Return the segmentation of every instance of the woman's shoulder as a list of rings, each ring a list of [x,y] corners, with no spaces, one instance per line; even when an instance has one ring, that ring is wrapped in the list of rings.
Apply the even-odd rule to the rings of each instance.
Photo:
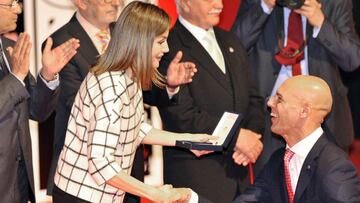
[[[125,72],[123,71],[112,71],[110,72],[105,72],[98,75],[92,74],[94,73],[89,72],[85,80],[86,85],[88,90],[92,90],[98,92],[99,94],[99,91],[103,93],[108,92],[122,92],[124,88],[123,88],[125,81]]]
[[[103,86],[103,85],[107,86],[109,85],[113,85],[117,83],[122,82],[125,78],[125,72],[123,71],[112,71],[110,72],[106,72],[96,75],[90,72],[88,74],[86,78],[86,81],[88,85],[99,85]]]

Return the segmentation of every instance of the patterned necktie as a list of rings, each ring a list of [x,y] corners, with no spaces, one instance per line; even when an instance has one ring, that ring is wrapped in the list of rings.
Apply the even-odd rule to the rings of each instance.
[[[292,74],[293,76],[297,75],[301,75],[301,70],[300,61],[304,59],[304,53],[305,41],[303,35],[302,22],[301,15],[291,10],[289,17],[288,26],[288,35],[287,43],[286,47],[282,48],[281,48],[279,53],[275,55],[275,59],[281,64],[286,65],[292,65]],[[279,46],[282,47],[281,43]]]
[[[214,61],[223,73],[227,72],[226,71],[225,68],[225,64],[223,56],[221,52],[217,49],[216,44],[216,38],[213,32],[209,30],[208,30],[206,35],[205,35],[204,39],[207,43],[207,45],[206,49],[209,54]]]
[[[10,72],[9,71],[4,58],[4,54],[3,50],[2,43],[0,43],[0,62],[1,70],[2,70],[4,75],[6,75]]]
[[[107,30],[103,30],[99,32],[96,35],[96,36],[101,44],[101,47],[100,54],[103,54],[105,51],[107,47],[110,40],[110,35],[108,31]]]
[[[294,197],[294,193],[292,188],[290,172],[289,171],[289,167],[290,161],[293,156],[295,153],[290,150],[291,149],[286,149],[284,157],[284,163],[285,181],[288,194],[289,203],[293,203]]]

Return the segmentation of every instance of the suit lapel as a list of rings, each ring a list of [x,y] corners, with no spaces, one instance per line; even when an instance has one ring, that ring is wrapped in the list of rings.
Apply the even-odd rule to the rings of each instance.
[[[90,38],[84,29],[80,24],[75,15],[74,15],[70,21],[69,33],[74,37],[78,39],[82,39],[80,41],[80,45],[78,53],[79,54],[88,62],[90,66],[94,65],[95,62],[99,54],[95,46]]]
[[[204,48],[190,32],[178,21],[176,22],[175,28],[179,30],[179,37],[181,38],[181,42],[184,46],[188,48],[189,52],[186,54],[190,55],[194,62],[200,64],[200,67],[203,67],[204,70],[208,72],[221,86],[229,92],[230,91],[229,86],[227,82],[226,77],[219,68]],[[226,59],[224,55],[225,64],[227,60]],[[215,37],[218,38],[218,36]]]
[[[241,76],[238,75],[244,75],[241,71],[245,70],[240,66],[244,66],[248,65],[246,61],[245,61],[239,57],[239,50],[234,49],[230,42],[228,42],[227,38],[221,34],[222,33],[218,31],[218,28],[214,28],[215,33],[217,38],[218,43],[223,55],[226,67],[226,73],[229,77],[231,81],[229,85],[225,86],[228,88],[229,93],[230,93],[234,94],[233,98],[235,102],[241,100],[242,87],[243,85],[241,80],[239,80]]]
[[[10,67],[12,67],[11,61],[10,59],[10,55],[8,51],[7,50],[8,47],[13,47],[15,44],[15,42],[6,38],[2,37],[1,38],[3,45],[3,47],[5,55]]]
[[[315,144],[309,153],[304,162],[302,167],[298,181],[297,186],[294,197],[294,203],[299,203],[301,197],[311,181],[316,169],[317,165],[317,159],[325,145],[326,145],[326,140],[323,135],[322,135]]]

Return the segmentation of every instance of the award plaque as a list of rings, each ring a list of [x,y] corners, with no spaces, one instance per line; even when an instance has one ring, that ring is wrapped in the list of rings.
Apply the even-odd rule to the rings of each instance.
[[[218,137],[218,139],[213,141],[207,142],[193,142],[189,141],[181,140],[176,141],[176,146],[189,149],[196,150],[222,151],[223,149],[227,147],[230,142],[232,138],[236,133],[239,126],[243,118],[244,117],[240,114],[232,113],[228,112],[224,112],[212,135]]]

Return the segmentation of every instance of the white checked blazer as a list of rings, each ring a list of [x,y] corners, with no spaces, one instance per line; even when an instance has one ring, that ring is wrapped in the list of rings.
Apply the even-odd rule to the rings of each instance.
[[[120,71],[116,72],[107,72],[97,76],[89,73],[82,84],[76,97],[70,116],[64,145],[58,163],[54,179],[55,185],[67,193],[90,202],[123,202],[124,192],[105,183],[119,172],[122,171],[130,175],[133,161],[136,149],[146,134],[150,131],[152,127],[144,122],[144,111],[142,93],[141,89],[136,82],[131,79],[129,71]]]

